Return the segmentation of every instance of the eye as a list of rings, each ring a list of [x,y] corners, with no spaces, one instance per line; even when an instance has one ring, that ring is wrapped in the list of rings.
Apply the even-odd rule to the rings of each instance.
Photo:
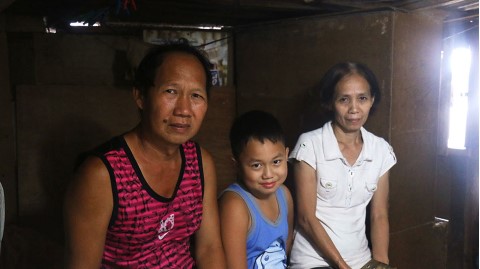
[[[341,97],[337,100],[341,103],[348,103],[349,99],[346,97]]]
[[[201,99],[205,100],[206,98],[201,94],[197,93],[193,93],[192,96],[192,98],[197,99]]]
[[[249,166],[254,169],[259,169],[261,166],[261,164],[259,163],[253,163]]]
[[[166,89],[165,92],[171,94],[175,94],[176,92],[176,90],[174,89]]]
[[[366,96],[361,96],[358,98],[362,101],[366,101],[370,99]]]
[[[277,166],[281,164],[282,163],[282,159],[276,159],[278,160],[274,160],[273,163],[273,164]]]

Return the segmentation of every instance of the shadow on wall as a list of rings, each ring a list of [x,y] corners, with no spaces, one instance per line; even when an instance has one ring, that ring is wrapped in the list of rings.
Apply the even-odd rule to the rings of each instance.
[[[39,200],[43,203],[40,208],[21,216],[17,225],[6,226],[0,267],[5,269],[12,268],[18,269],[23,268],[63,268],[63,251],[64,241],[63,216],[63,201],[66,189],[72,177],[75,164],[80,153],[91,149],[111,136],[111,132],[96,123],[89,121],[77,116],[66,116],[58,125],[45,133],[38,152],[39,156],[38,174],[41,188],[38,193],[44,197]],[[19,199],[29,199],[33,197],[20,197]]]

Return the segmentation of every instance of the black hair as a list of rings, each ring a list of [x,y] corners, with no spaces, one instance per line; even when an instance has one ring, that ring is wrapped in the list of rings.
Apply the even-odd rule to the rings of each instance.
[[[205,72],[206,78],[206,85],[207,97],[212,84],[212,77],[210,70],[212,65],[204,52],[192,46],[185,42],[180,43],[169,43],[162,45],[155,46],[149,50],[140,63],[135,73],[134,86],[136,88],[140,91],[143,96],[147,96],[146,94],[150,88],[154,86],[155,77],[158,67],[162,65],[166,55],[173,52],[180,52],[195,56],[201,63]]]
[[[285,146],[285,135],[281,126],[277,119],[272,114],[259,110],[253,110],[243,114],[235,119],[230,130],[230,141],[233,157],[238,160],[239,155],[241,154],[247,144],[251,139],[255,139],[263,143],[267,139],[273,143],[283,143]]]
[[[325,111],[329,120],[333,120],[334,113],[331,109],[336,87],[339,81],[345,77],[352,74],[357,74],[361,76],[366,80],[370,87],[370,94],[375,98],[369,113],[371,114],[374,112],[380,101],[381,97],[380,89],[375,75],[365,64],[354,62],[344,62],[333,65],[325,74],[318,85],[314,90],[315,99],[320,102],[320,104]]]

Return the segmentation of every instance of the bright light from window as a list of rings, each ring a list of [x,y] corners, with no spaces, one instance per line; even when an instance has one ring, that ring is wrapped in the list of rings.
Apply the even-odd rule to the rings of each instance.
[[[466,125],[467,121],[469,76],[470,71],[471,53],[469,48],[456,48],[451,55],[451,75],[452,73],[451,87],[450,110],[448,144],[448,148],[455,149],[465,149]]]
[[[89,24],[90,23],[80,22],[72,22],[71,21],[70,26],[75,27],[86,27],[90,26]],[[92,26],[97,27],[101,25],[99,24],[101,23],[97,22],[92,25],[91,26]]]

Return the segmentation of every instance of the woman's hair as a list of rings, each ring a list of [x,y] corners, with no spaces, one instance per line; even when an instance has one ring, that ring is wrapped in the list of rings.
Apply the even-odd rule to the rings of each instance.
[[[212,76],[210,72],[211,64],[205,53],[192,46],[187,43],[169,43],[167,44],[153,47],[145,56],[140,63],[135,73],[134,86],[136,88],[140,91],[143,96],[147,96],[146,94],[149,89],[154,86],[155,75],[159,66],[161,66],[165,58],[169,53],[178,52],[184,53],[195,56],[201,63],[205,72],[206,78],[206,90],[208,96],[212,83]]]
[[[372,114],[376,109],[381,99],[381,92],[375,75],[365,64],[354,62],[342,62],[334,65],[328,70],[317,85],[311,90],[310,94],[307,98],[307,108],[304,114],[303,121],[303,125],[304,131],[317,128],[321,126],[326,122],[332,120],[334,116],[334,111],[332,110],[332,106],[336,87],[340,80],[349,75],[353,74],[357,74],[361,76],[366,80],[370,87],[370,92],[374,100],[369,113]],[[319,119],[320,119],[321,124],[317,127]]]

